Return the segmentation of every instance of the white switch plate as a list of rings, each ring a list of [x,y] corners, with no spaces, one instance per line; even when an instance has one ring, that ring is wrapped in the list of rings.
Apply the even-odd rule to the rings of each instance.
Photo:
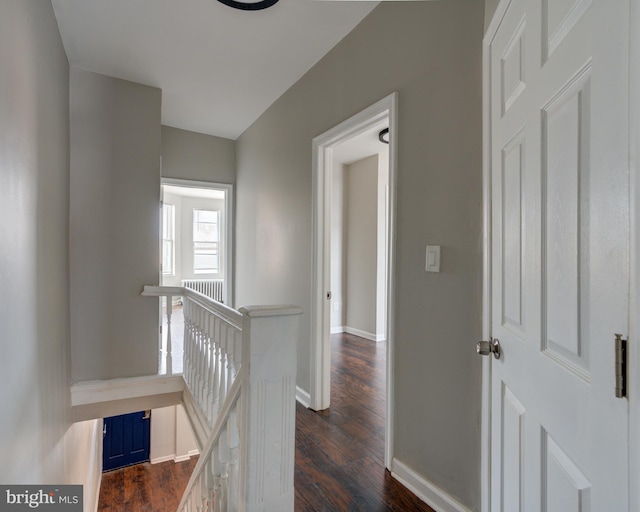
[[[426,261],[425,270],[428,272],[440,272],[440,246],[435,246],[427,245],[426,248]]]

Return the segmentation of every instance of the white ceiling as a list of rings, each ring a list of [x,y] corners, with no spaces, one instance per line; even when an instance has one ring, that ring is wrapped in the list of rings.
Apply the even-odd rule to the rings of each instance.
[[[225,199],[226,194],[225,190],[212,188],[194,187],[180,186],[163,184],[162,187],[163,192],[166,192],[177,196],[198,198],[217,199]]]
[[[162,123],[174,127],[235,139],[248,127],[281,95],[360,22],[379,3],[367,1],[280,0],[274,7],[260,11],[240,11],[226,6],[215,0],[52,0],[63,43],[71,66],[160,88],[163,92],[162,107]]]
[[[388,155],[388,151],[389,145],[379,141],[379,132],[383,129],[389,127],[389,121],[385,118],[364,132],[338,145],[333,147],[333,161],[334,165],[342,164],[347,165],[376,154]]]

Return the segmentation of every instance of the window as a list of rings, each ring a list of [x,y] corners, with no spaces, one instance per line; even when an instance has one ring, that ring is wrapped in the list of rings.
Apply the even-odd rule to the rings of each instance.
[[[194,273],[207,274],[219,274],[219,211],[195,209],[193,211],[193,242],[194,264]]]
[[[175,208],[173,204],[164,203],[162,207],[162,275],[175,275]]]

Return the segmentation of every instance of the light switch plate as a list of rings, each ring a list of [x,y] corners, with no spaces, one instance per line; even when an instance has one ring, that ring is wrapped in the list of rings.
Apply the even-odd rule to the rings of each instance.
[[[428,272],[440,272],[440,252],[441,246],[429,245],[426,248],[426,261],[425,270]]]

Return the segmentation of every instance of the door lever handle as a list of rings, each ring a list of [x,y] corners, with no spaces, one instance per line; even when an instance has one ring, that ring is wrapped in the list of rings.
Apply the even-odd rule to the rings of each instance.
[[[501,350],[500,344],[498,339],[493,339],[490,341],[478,341],[476,349],[478,354],[483,356],[487,356],[493,354],[496,359],[500,359],[502,353]]]

